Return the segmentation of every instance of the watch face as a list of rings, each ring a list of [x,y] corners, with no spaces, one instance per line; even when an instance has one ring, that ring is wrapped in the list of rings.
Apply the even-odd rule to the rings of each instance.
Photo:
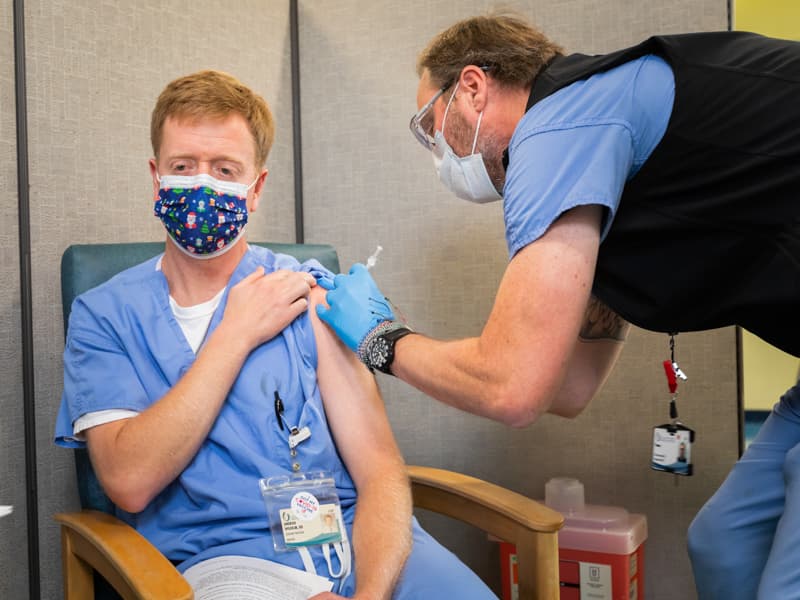
[[[389,344],[382,336],[377,338],[368,350],[368,357],[370,365],[376,368],[380,368],[386,363],[389,358]]]

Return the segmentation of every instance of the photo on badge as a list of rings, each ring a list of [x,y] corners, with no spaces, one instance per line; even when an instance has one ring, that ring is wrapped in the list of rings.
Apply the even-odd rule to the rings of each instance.
[[[654,428],[652,452],[651,468],[655,470],[669,472],[690,477],[693,473],[693,466],[691,460],[691,447],[695,437],[695,432],[681,423],[660,425]]]

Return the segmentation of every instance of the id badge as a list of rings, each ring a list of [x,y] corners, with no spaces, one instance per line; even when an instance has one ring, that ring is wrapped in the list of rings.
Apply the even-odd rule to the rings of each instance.
[[[279,476],[260,480],[259,484],[266,507],[274,547],[278,551],[286,551],[304,547],[333,543],[342,541],[344,527],[340,504],[333,477],[323,471],[309,474],[294,474],[290,476]]]
[[[680,475],[690,476],[694,473],[691,460],[691,449],[696,434],[693,430],[679,423],[675,424],[666,424],[655,427],[653,435],[653,447],[651,468],[655,470],[670,472]]]

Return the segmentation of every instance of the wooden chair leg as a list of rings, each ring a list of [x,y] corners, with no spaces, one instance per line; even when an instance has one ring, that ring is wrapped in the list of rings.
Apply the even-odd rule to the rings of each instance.
[[[93,569],[77,555],[74,549],[75,540],[71,531],[66,528],[61,528],[61,535],[63,579],[65,600],[82,600],[94,598],[94,592]]]
[[[558,554],[558,531],[564,523],[563,515],[540,503],[510,490],[470,476],[441,469],[409,465],[408,470],[411,481],[415,507],[433,511],[470,524],[485,531],[496,538],[515,544],[518,561],[519,600],[559,600],[560,592]]]
[[[518,573],[519,593],[518,600],[559,600],[560,594],[557,536],[557,532],[549,533],[540,532],[534,537],[529,536],[517,542],[516,547],[519,569]]]
[[[95,511],[83,511],[72,513],[60,513],[53,516],[62,526],[62,548],[64,565],[65,597],[69,600],[85,600],[93,598],[94,585],[93,572],[99,573],[124,600],[191,600],[194,596],[192,589],[173,564],[162,555],[147,539],[123,522],[108,514]]]

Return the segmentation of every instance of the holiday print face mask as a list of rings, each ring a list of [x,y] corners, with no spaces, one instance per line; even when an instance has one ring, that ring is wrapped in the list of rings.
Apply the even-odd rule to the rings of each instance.
[[[248,220],[246,200],[248,191],[255,183],[248,185],[218,180],[206,173],[192,176],[180,176],[166,175],[159,178],[160,188],[154,208],[154,215],[161,219],[172,241],[184,252],[195,258],[210,258],[218,256],[230,249],[239,238]]]

